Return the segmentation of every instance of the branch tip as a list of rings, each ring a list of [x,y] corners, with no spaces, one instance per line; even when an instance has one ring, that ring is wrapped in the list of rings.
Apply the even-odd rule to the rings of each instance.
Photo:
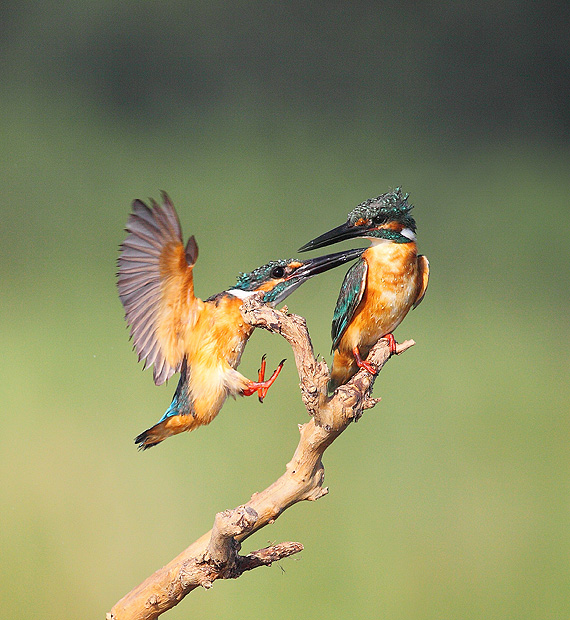
[[[239,567],[240,573],[250,570],[259,566],[269,566],[274,562],[284,559],[303,550],[304,546],[300,543],[296,542],[285,542],[255,551],[245,556],[240,558],[240,565]]]
[[[416,344],[414,340],[412,338],[401,343],[397,343],[396,348],[396,355],[398,355],[402,353]]]
[[[362,405],[362,409],[365,410],[370,409],[374,407],[381,401],[381,397],[375,398],[371,397],[363,401]]]

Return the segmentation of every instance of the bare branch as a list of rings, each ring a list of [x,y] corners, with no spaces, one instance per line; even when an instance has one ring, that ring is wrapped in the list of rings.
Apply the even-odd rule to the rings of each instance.
[[[302,551],[304,547],[301,543],[293,542],[285,542],[250,553],[246,556],[240,558],[242,572],[261,566],[267,566],[286,557]]]
[[[249,324],[282,335],[292,347],[299,376],[302,399],[311,418],[307,423],[299,425],[300,437],[297,448],[283,475],[265,490],[254,494],[246,505],[216,514],[213,529],[201,537],[168,564],[157,571],[117,603],[107,616],[107,620],[153,620],[176,604],[196,587],[210,588],[216,579],[237,577],[247,570],[266,565],[302,550],[301,543],[283,543],[242,556],[238,555],[241,542],[266,525],[274,522],[285,509],[302,500],[315,500],[329,493],[324,484],[323,452],[354,421],[358,420],[364,411],[375,406],[381,400],[370,396],[376,376],[362,369],[346,384],[338,388],[332,397],[327,394],[329,371],[325,361],[316,361],[304,318],[271,308],[256,295],[242,304],[242,315]],[[381,339],[371,350],[367,359],[379,372],[390,356],[388,343]],[[398,344],[397,355],[414,345],[413,340]]]

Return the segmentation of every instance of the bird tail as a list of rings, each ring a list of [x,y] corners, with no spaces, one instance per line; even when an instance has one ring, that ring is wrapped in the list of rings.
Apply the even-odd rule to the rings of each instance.
[[[198,420],[195,415],[188,389],[188,371],[186,359],[183,360],[179,382],[172,401],[169,407],[159,422],[136,437],[134,441],[138,446],[140,450],[145,450],[158,444],[168,437],[182,432],[192,430],[203,423]]]
[[[134,441],[138,446],[139,450],[145,450],[157,445],[165,439],[173,435],[186,431],[190,431],[202,424],[192,415],[172,415],[153,426],[137,436]]]
[[[354,361],[354,357],[336,350],[334,350],[333,365],[331,372],[331,378],[327,386],[329,394],[332,394],[339,386],[343,385],[358,371],[358,367]]]

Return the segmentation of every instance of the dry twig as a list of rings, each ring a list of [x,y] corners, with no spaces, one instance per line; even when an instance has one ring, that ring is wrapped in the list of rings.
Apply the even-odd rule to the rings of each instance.
[[[327,395],[329,371],[325,361],[316,361],[304,318],[268,307],[256,296],[242,304],[242,314],[247,323],[282,335],[292,347],[299,375],[302,399],[311,418],[306,424],[299,425],[300,439],[296,450],[283,475],[265,490],[254,494],[246,505],[216,514],[213,529],[197,540],[168,564],[157,571],[119,601],[107,615],[107,620],[152,620],[174,606],[198,585],[209,589],[215,579],[237,578],[245,571],[268,564],[303,550],[301,543],[283,543],[242,556],[238,555],[241,542],[265,525],[273,523],[284,510],[302,500],[317,500],[329,491],[323,486],[324,470],[321,458],[325,450],[347,427],[351,422],[359,419],[365,409],[373,407],[378,401],[370,396],[375,376],[362,369],[346,384],[337,389],[332,398]],[[380,370],[390,357],[387,341],[381,340],[371,350],[367,359]],[[399,344],[397,354],[406,350],[415,343],[410,340]]]

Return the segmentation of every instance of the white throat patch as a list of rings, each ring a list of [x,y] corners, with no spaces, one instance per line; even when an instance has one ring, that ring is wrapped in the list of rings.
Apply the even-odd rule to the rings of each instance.
[[[368,237],[368,238],[371,242],[372,247],[385,244],[392,243],[393,243],[391,240],[383,238],[372,237]]]
[[[371,242],[372,247],[381,245],[386,244],[391,244],[396,242],[389,239],[374,237],[367,237]],[[417,238],[415,234],[410,228],[405,228],[400,231],[400,234],[408,239],[413,242],[415,242]]]
[[[416,241],[417,238],[415,233],[410,229],[409,228],[405,228],[400,231],[400,234],[404,236],[412,241]]]
[[[245,291],[238,289],[231,289],[226,292],[234,296],[243,300],[245,300],[256,294],[256,292],[254,291]]]

